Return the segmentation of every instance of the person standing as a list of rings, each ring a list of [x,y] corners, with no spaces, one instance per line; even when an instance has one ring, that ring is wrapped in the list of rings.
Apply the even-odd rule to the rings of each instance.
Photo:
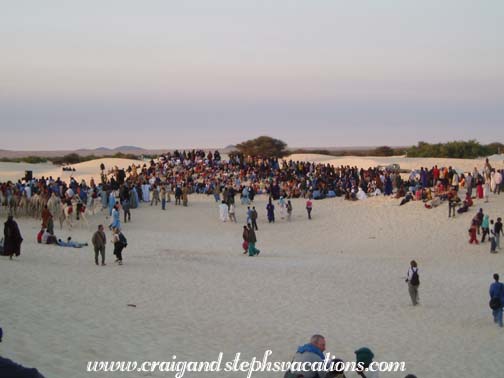
[[[235,213],[235,205],[230,203],[228,212],[229,216],[229,220],[232,222],[237,223],[237,221]]]
[[[268,221],[269,223],[273,223],[275,222],[274,205],[273,205],[271,197],[270,196],[269,202],[266,207],[267,211],[267,215]]]
[[[501,327],[503,327],[503,318],[504,296],[504,284],[499,282],[499,274],[495,273],[493,276],[495,282],[493,282],[490,286],[489,292],[490,296],[490,301],[489,305],[492,310],[494,321],[496,323]]]
[[[105,234],[103,225],[99,225],[97,231],[93,234],[92,239],[92,243],[94,248],[95,256],[95,264],[99,266],[98,258],[100,254],[101,256],[101,265],[105,267],[105,256],[106,238],[106,234]]]
[[[495,221],[494,230],[494,235],[497,248],[500,249],[500,235],[503,234],[504,236],[502,221],[501,217],[498,217],[496,223]]]
[[[122,203],[122,207],[124,214],[124,223],[131,222],[131,215],[130,208],[131,208],[130,204],[129,199],[124,199],[124,200]]]
[[[14,255],[19,256],[21,251],[21,244],[23,240],[17,222],[14,221],[12,215],[9,215],[6,222],[4,224],[4,254],[10,256],[11,261]]]
[[[258,214],[256,208],[255,210],[255,206],[253,206],[252,211],[251,209],[250,216],[251,224],[255,231],[257,231],[258,230],[257,221]]]
[[[219,213],[220,219],[222,222],[226,222],[228,220],[229,216],[229,207],[223,200],[219,206]]]
[[[109,216],[112,216],[112,214],[114,207],[116,204],[116,200],[113,189],[112,191],[111,189],[109,196],[108,203],[109,212]]]
[[[308,199],[306,203],[306,208],[308,216],[308,219],[312,220],[311,215],[313,204],[311,200],[312,199]]]
[[[181,190],[180,185],[177,185],[175,191],[175,205],[181,205],[182,189]]]
[[[287,220],[290,221],[291,221],[292,213],[293,209],[292,204],[290,200],[288,200],[287,205]]]
[[[418,289],[420,284],[418,268],[416,261],[412,260],[410,263],[410,267],[408,270],[406,281],[408,284],[408,289],[413,306],[416,306],[419,302],[419,298]]]
[[[164,185],[161,187],[160,194],[161,200],[162,210],[166,210],[166,188]]]
[[[157,206],[159,202],[159,191],[157,186],[155,184],[152,189],[152,196],[151,205],[152,207],[154,203],[156,207]]]
[[[52,215],[50,211],[49,210],[47,205],[45,205],[43,210],[42,211],[41,215],[42,223],[42,228],[47,229],[48,227],[48,221],[49,219]]]
[[[187,185],[186,184],[183,186],[182,193],[182,205],[185,207],[189,206],[188,205],[188,196],[189,190]],[[234,204],[234,201],[233,202]]]
[[[113,238],[112,242],[114,245],[114,252],[113,252],[116,257],[116,262],[120,265],[122,265],[122,250],[127,247],[127,241],[126,239],[120,230],[121,229],[115,228],[113,234]]]

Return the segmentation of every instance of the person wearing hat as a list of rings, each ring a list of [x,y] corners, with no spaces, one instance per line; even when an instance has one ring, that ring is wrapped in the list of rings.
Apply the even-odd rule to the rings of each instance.
[[[0,377],[19,378],[45,378],[38,371],[37,369],[33,368],[27,368],[20,365],[16,363],[11,360],[4,358],[0,356]],[[2,328],[0,328],[0,342],[2,342],[2,338],[3,334]]]
[[[349,378],[353,377],[358,378],[378,378],[379,376],[378,371],[372,371],[368,370],[369,366],[373,362],[374,354],[369,347],[363,347],[358,349],[354,352],[356,356],[356,362],[358,366],[362,366],[363,370],[359,371],[358,370],[351,372],[354,375],[349,375]]]

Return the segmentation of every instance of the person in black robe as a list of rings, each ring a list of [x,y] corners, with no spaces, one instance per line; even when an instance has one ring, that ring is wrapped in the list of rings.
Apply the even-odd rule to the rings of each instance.
[[[10,256],[11,261],[14,255],[19,256],[21,249],[21,244],[23,240],[19,228],[17,224],[13,219],[12,215],[9,215],[7,220],[4,224],[4,254]]]

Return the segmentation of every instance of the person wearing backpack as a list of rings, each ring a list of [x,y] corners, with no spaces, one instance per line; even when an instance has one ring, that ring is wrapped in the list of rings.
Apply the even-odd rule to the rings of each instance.
[[[413,306],[416,306],[419,302],[419,298],[418,289],[420,284],[419,277],[417,262],[413,259],[410,263],[410,267],[408,270],[406,281],[408,284],[408,289],[411,299]]]
[[[489,305],[492,310],[495,324],[496,323],[501,327],[503,327],[503,318],[504,296],[504,284],[499,282],[499,274],[495,273],[493,276],[495,282],[490,285],[489,293],[490,295],[490,301]]]
[[[112,243],[114,244],[114,252],[113,252],[116,257],[116,262],[120,265],[122,265],[122,250],[127,247],[127,240],[120,230],[120,229],[115,228],[114,231]]]

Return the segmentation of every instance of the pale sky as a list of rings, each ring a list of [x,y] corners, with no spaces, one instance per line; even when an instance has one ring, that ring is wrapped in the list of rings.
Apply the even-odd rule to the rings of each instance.
[[[224,146],[262,135],[271,135],[297,147],[411,145],[421,140],[431,142],[476,139],[483,143],[504,140],[504,0],[406,0],[312,1],[258,0],[167,0],[15,1],[3,2],[0,17],[0,149],[30,150],[132,145],[148,148],[213,147]]]

